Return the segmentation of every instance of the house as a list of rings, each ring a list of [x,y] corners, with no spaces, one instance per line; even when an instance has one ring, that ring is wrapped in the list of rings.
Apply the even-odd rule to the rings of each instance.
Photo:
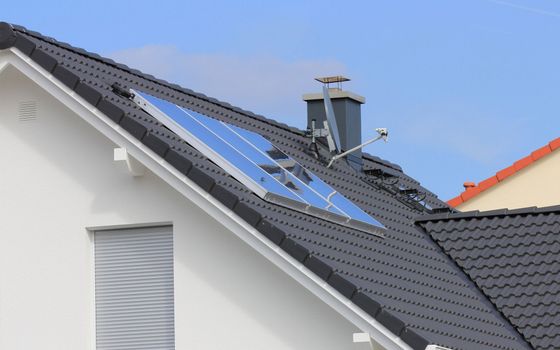
[[[560,205],[542,208],[526,208],[511,210],[504,209],[482,212],[475,211],[469,212],[428,215],[417,220],[420,226],[433,237],[449,256],[460,266],[501,312],[535,349],[558,349],[560,345],[560,262],[558,258],[560,251]]]
[[[448,211],[447,205],[392,163],[360,152],[326,167],[331,154],[323,142],[310,148],[311,137],[301,131],[162,80],[20,26],[0,22],[0,188],[2,229],[0,236],[0,348],[5,349],[338,349],[440,349],[530,349],[534,348],[466,269],[432,236],[414,222],[418,216]],[[265,167],[242,169],[247,160],[238,157],[263,144],[281,159],[264,175],[252,176]],[[307,195],[330,204],[321,208],[287,196],[307,188],[298,182],[303,173],[309,185],[334,190],[324,198],[317,187]],[[208,124],[231,134],[231,141],[246,142],[244,149],[229,148],[225,139],[213,136]],[[199,131],[166,123],[172,112],[192,119]],[[338,102],[352,104],[355,118],[360,100],[347,95]],[[269,179],[274,170],[284,178]],[[287,191],[284,196],[273,196],[277,192]],[[258,192],[274,185],[274,190]]]
[[[556,151],[560,148],[560,138],[557,138],[506,168],[499,171],[476,185],[471,182],[466,182],[464,192],[448,201],[449,205],[461,211],[479,210],[484,211],[503,208],[515,209],[534,206],[543,207],[559,204],[560,194],[560,152]]]

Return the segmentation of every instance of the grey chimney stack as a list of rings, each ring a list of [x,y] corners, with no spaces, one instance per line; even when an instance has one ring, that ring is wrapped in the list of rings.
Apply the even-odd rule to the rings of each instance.
[[[329,93],[332,103],[336,121],[337,123],[342,151],[350,149],[362,143],[361,134],[361,105],[365,103],[365,98],[356,94],[341,89],[341,83],[351,79],[340,76],[316,78],[316,80],[325,84],[329,87]],[[323,128],[323,123],[326,119],[326,114],[323,95],[322,93],[309,93],[303,95],[303,99],[307,104],[307,127],[311,129],[312,123],[314,119],[316,127]],[[348,161],[356,169],[361,169],[362,165],[362,153],[360,149],[346,156]],[[337,84],[334,88],[329,85],[333,83]]]

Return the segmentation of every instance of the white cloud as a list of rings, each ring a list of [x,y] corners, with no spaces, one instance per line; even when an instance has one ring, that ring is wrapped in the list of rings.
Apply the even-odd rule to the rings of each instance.
[[[227,102],[245,109],[300,127],[305,126],[306,114],[305,103],[300,99],[303,93],[320,90],[313,78],[319,76],[344,74],[347,70],[345,65],[335,60],[310,60],[288,61],[266,55],[254,56],[245,56],[221,54],[208,54],[183,52],[173,46],[152,45],[143,47],[123,50],[107,54],[113,59],[158,77]]]

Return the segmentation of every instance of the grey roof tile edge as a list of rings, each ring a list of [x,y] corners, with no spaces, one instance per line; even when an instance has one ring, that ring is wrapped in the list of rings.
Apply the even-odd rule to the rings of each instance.
[[[472,211],[452,213],[430,214],[417,217],[414,221],[418,224],[425,222],[431,222],[445,220],[450,220],[472,218],[478,218],[501,217],[521,215],[529,215],[553,213],[560,213],[560,205],[552,205],[554,206],[538,207],[533,206],[524,208],[510,209],[505,208],[486,211],[477,211],[479,210]]]
[[[16,38],[16,34],[11,25],[7,23],[1,21],[0,26],[0,49],[6,49],[11,47],[15,44]]]
[[[144,73],[138,70],[131,68],[126,65],[117,63],[113,60],[63,42],[60,42],[53,38],[47,37],[36,31],[29,30],[23,26],[10,24],[5,22],[0,22],[2,26],[0,36],[0,49],[8,48],[13,46],[14,37],[14,33],[22,32],[74,52],[123,70],[140,77],[165,86],[175,90],[206,101],[224,108],[273,125],[276,127],[301,135],[303,131],[299,129],[244,109],[232,105],[228,103],[191,90]],[[364,152],[364,157],[371,161],[393,169],[399,172],[403,172],[402,167],[396,164]]]
[[[301,262],[318,276],[395,334],[415,350],[423,350],[430,342],[408,326],[401,320],[383,307],[375,308],[371,305],[381,305],[370,297],[360,292],[356,286],[342,275],[333,272],[329,266],[313,255],[302,245],[287,237],[287,234],[264,219],[258,212],[239,200],[236,195],[225,188],[216,184],[212,178],[197,168],[187,159],[173,151],[166,150],[162,152],[161,145],[151,138],[147,128],[132,118],[127,117],[123,110],[95,88],[80,80],[78,76],[58,65],[58,61],[44,50],[39,49],[30,41],[19,33],[19,31],[44,39],[39,33],[28,31],[24,28],[18,26],[16,30],[9,24],[0,21],[0,48],[5,49],[12,47],[16,47],[26,54],[38,64],[51,73],[55,72],[59,67],[64,69],[54,76],[93,106],[100,110],[147,146],[159,154],[170,164],[210,194],[232,209],[238,215],[262,234],[297,260]],[[111,61],[107,60],[83,50],[72,49],[109,64],[116,65]],[[387,162],[386,166],[394,167],[394,164]],[[58,43],[53,39],[49,39],[53,43]],[[278,128],[283,126],[275,123]],[[64,43],[65,48],[70,47]],[[325,273],[328,269],[332,271]],[[401,171],[399,166],[397,170]]]

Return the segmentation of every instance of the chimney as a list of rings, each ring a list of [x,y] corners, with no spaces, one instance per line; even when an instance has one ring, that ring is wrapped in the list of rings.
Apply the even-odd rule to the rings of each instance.
[[[341,152],[362,144],[361,133],[361,105],[365,103],[365,98],[349,91],[342,90],[341,83],[351,80],[342,76],[316,78],[315,80],[327,85],[332,103],[339,134],[341,146]],[[323,128],[323,123],[326,119],[326,112],[322,93],[309,93],[303,95],[303,99],[307,104],[307,127],[311,128],[312,124],[312,120],[315,120],[315,128]],[[361,149],[353,152],[346,157],[348,161],[355,169],[362,169],[362,154]]]

